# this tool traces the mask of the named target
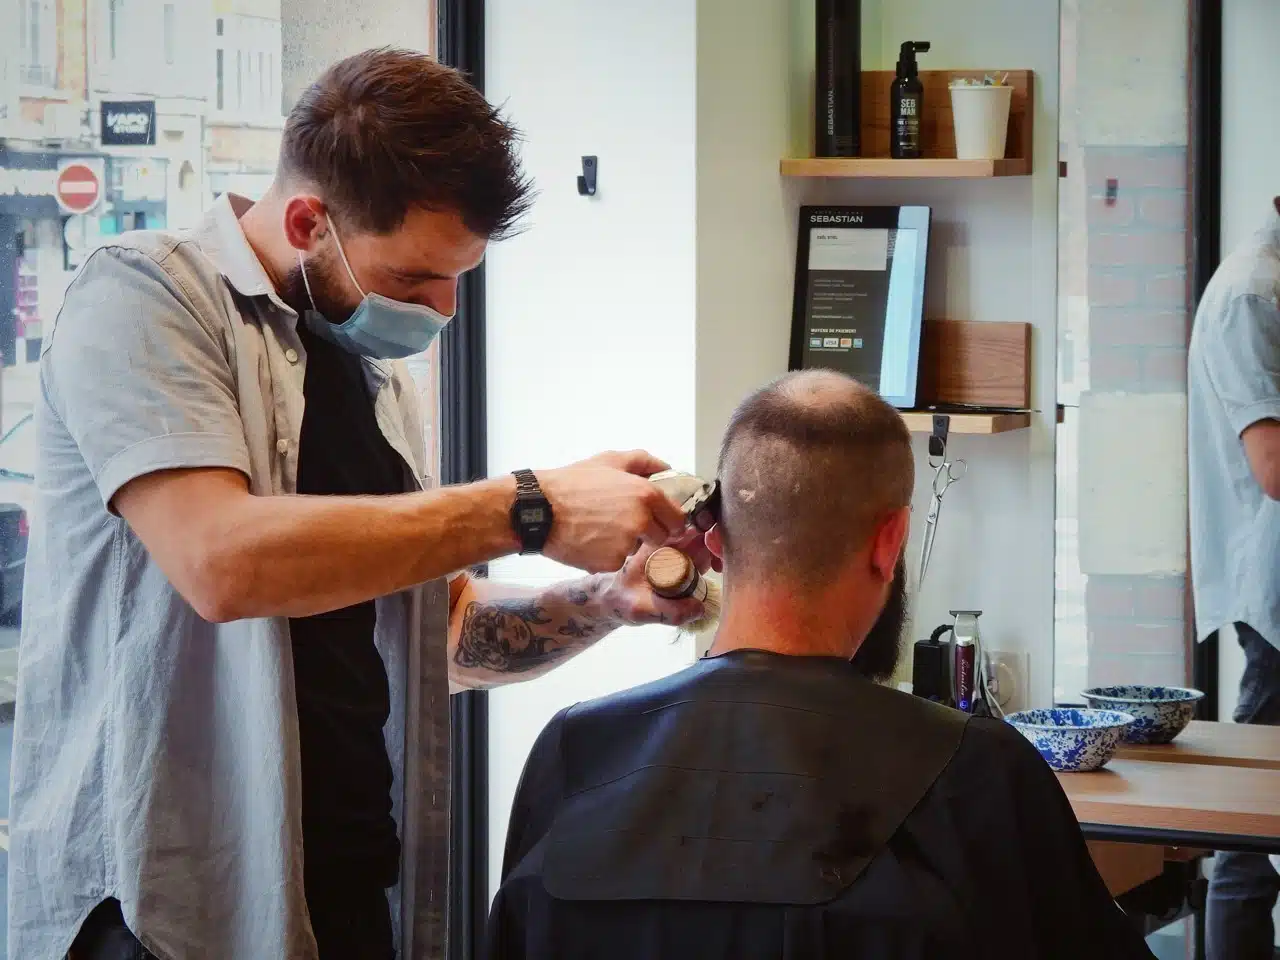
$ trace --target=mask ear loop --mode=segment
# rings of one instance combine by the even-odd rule
[[[333,234],[338,251],[345,268],[353,284],[362,297],[366,297],[367,295],[357,280],[346,256],[343,245],[327,211],[325,215],[329,227]]]
[[[301,249],[296,252],[305,289],[312,307],[313,311],[319,312],[313,297]]]

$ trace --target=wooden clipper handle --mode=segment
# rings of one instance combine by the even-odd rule
[[[646,562],[645,569],[646,579],[656,594],[668,599],[679,599],[691,597],[703,602],[707,595],[706,585],[692,560],[682,552],[672,547],[661,547],[652,553]]]

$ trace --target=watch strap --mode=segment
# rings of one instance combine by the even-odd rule
[[[549,537],[552,520],[551,506],[542,490],[534,473],[526,468],[513,471],[516,482],[516,496],[511,513],[512,526],[520,542],[520,553],[524,555],[541,553]]]
[[[518,469],[513,472],[517,486],[517,496],[528,495],[541,495],[541,490],[535,475],[530,469]]]

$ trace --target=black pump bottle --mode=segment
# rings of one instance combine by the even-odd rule
[[[931,43],[907,41],[901,44],[895,79],[890,90],[890,156],[895,159],[912,159],[921,157],[921,118],[923,110],[923,85],[919,79],[916,54],[926,52],[930,49]]]

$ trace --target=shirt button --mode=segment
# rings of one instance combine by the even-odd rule
[[[299,356],[296,350],[290,348],[286,350],[284,355],[287,361],[291,364],[297,363]]]
[[[289,441],[286,439],[279,439],[276,446],[278,453],[282,455],[287,454],[289,449]]]

